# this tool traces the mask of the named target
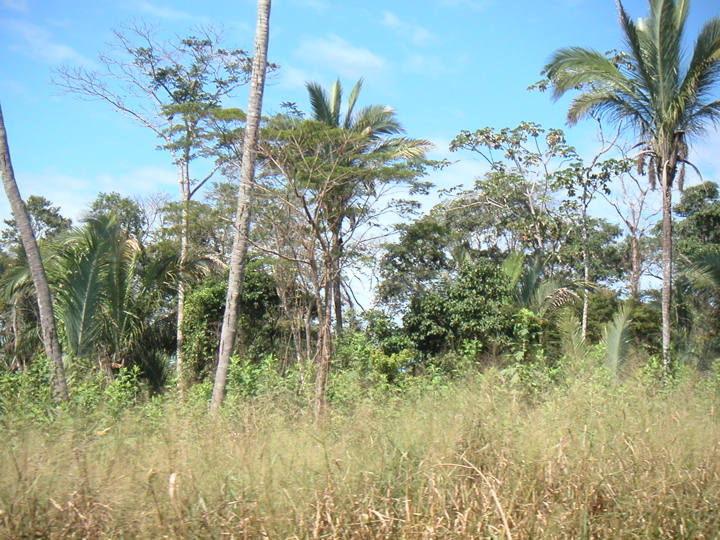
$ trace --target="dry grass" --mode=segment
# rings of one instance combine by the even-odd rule
[[[415,399],[360,405],[351,412],[337,413],[322,426],[314,426],[303,410],[292,416],[271,411],[269,403],[235,406],[219,417],[166,404],[133,411],[113,423],[62,420],[46,428],[5,426],[0,438],[0,538],[500,538],[504,539],[581,538],[718,538],[720,529],[720,436],[714,393],[693,383],[659,392],[635,382],[617,387],[582,380],[552,391],[530,404],[518,389],[495,373],[478,380]]]

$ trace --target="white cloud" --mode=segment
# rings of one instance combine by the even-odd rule
[[[0,19],[0,27],[12,34],[23,43],[11,46],[11,50],[40,58],[52,64],[65,63],[90,65],[92,62],[70,46],[53,41],[51,33],[43,28],[27,21],[8,19]]]
[[[495,0],[441,0],[440,3],[441,6],[457,7],[465,7],[478,10],[486,7],[495,3]]]
[[[419,46],[429,45],[434,39],[433,35],[423,27],[405,22],[399,19],[394,13],[387,11],[383,13],[382,25],[392,29],[403,37],[410,39],[413,44]]]
[[[303,7],[306,7],[314,9],[318,11],[324,10],[327,6],[325,2],[321,0],[294,0],[293,4],[294,3]]]
[[[102,173],[94,177],[76,177],[52,170],[36,173],[16,172],[19,187],[24,200],[31,195],[43,195],[55,205],[60,206],[62,215],[77,220],[87,211],[88,206],[100,192],[117,192],[124,196],[147,195],[162,192],[175,194],[177,179],[176,174],[172,167],[145,166],[117,175]],[[9,204],[4,196],[0,200],[0,216],[10,216]]]
[[[185,12],[168,7],[155,5],[146,0],[137,0],[134,4],[139,11],[147,15],[151,15],[166,20],[182,20],[193,19],[192,15]]]
[[[434,77],[438,77],[450,74],[454,71],[448,67],[447,63],[436,56],[416,54],[411,54],[404,63],[403,66],[406,71],[412,73],[417,73]]]
[[[343,77],[352,79],[380,77],[386,74],[389,70],[389,65],[386,60],[367,49],[358,47],[335,35],[330,35],[326,38],[309,38],[303,41],[300,46],[294,53],[297,58],[302,59],[305,63],[329,69]]]
[[[173,191],[177,183],[177,172],[171,167],[143,166],[117,176],[106,173],[99,174],[97,181],[99,191],[115,191],[125,195],[154,193],[160,191]]]
[[[29,13],[29,8],[27,0],[2,0],[0,3],[0,7],[11,10],[23,13]]]
[[[279,72],[279,85],[284,88],[291,89],[300,89],[305,88],[305,84],[310,81],[316,81],[322,78],[319,74],[306,71],[284,62],[282,64],[282,68]]]

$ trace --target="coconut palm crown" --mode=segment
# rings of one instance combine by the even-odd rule
[[[427,141],[398,136],[405,131],[396,116],[395,111],[392,107],[378,104],[371,105],[355,110],[359,94],[364,80],[360,79],[352,89],[348,97],[344,117],[341,110],[343,90],[339,80],[335,81],[328,91],[316,82],[306,83],[312,110],[312,119],[323,123],[331,127],[347,130],[368,138],[376,146],[368,148],[368,151],[378,152],[391,151],[397,158],[404,159],[421,158],[432,145]]]
[[[623,122],[634,129],[638,137],[640,163],[647,157],[650,163],[648,173],[651,184],[660,179],[663,196],[663,360],[667,371],[670,366],[670,311],[672,268],[671,190],[676,179],[681,190],[689,145],[720,119],[720,100],[714,99],[720,77],[720,18],[715,18],[706,23],[701,30],[690,55],[685,54],[684,37],[690,0],[649,0],[650,14],[633,22],[618,0],[619,17],[625,49],[614,58],[583,47],[561,48],[554,53],[542,72],[550,79],[555,100],[571,90],[579,91],[568,109],[568,123],[573,124],[587,116],[602,117],[616,123]]]

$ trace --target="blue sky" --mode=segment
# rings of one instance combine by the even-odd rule
[[[621,46],[614,0],[352,0],[274,0],[271,21],[270,60],[282,66],[266,90],[264,113],[278,112],[280,102],[295,101],[300,109],[309,109],[304,84],[309,79],[327,86],[338,76],[348,90],[360,76],[365,78],[360,104],[382,103],[393,106],[410,136],[432,140],[437,145],[433,157],[457,160],[454,165],[430,177],[440,188],[471,182],[483,169],[477,161],[447,151],[448,142],[462,129],[514,127],[523,120],[538,122],[546,127],[563,127],[567,102],[552,103],[547,94],[527,91],[551,53],[560,46],[579,45],[605,51]],[[63,214],[76,218],[100,191],[116,191],[126,195],[146,195],[160,191],[177,195],[176,175],[168,153],[154,150],[158,142],[154,135],[98,102],[79,101],[51,86],[52,70],[63,64],[91,66],[112,39],[111,30],[133,19],[159,26],[166,35],[189,35],[191,26],[201,24],[223,25],[228,45],[252,50],[256,5],[254,0],[215,1],[177,0],[0,0],[0,95],[17,179],[23,196],[43,195],[61,206]],[[720,136],[714,132],[694,153],[705,178],[720,181]],[[720,14],[720,3],[715,0],[693,0],[690,35],[694,35],[702,22]],[[586,124],[568,130],[569,142],[587,153],[594,148],[592,125]],[[626,0],[625,6],[634,18],[646,14],[647,0]],[[10,216],[4,196],[0,200],[0,220]],[[236,105],[245,107],[247,88],[238,91]]]

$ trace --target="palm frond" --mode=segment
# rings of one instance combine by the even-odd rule
[[[559,320],[558,325],[561,335],[564,357],[574,363],[580,362],[588,356],[589,352],[589,347],[582,335],[582,325],[579,319],[568,309]]]
[[[524,269],[525,257],[523,253],[518,250],[507,255],[502,264],[503,271],[509,280],[511,289],[515,289],[522,275],[523,269]]]
[[[619,369],[622,364],[628,357],[631,351],[629,326],[631,321],[632,308],[629,304],[625,304],[617,311],[612,320],[605,325],[603,329],[601,343],[605,350],[604,365],[616,376]]]
[[[313,82],[308,82],[306,85],[309,95],[313,118],[329,125],[332,125],[333,115],[325,89],[317,83]]]
[[[57,306],[67,342],[68,351],[73,355],[81,357],[90,352],[91,346],[101,331],[99,312],[105,291],[102,285],[102,275],[106,263],[105,256],[106,245],[101,239],[90,234],[84,250],[66,250],[67,256],[59,260],[60,266],[56,269],[62,274],[55,277],[58,289],[57,298]]]
[[[359,110],[354,116],[351,131],[362,134],[372,139],[376,139],[383,135],[391,135],[403,133],[403,129],[396,117],[393,108],[383,105],[370,105]]]
[[[328,100],[328,105],[330,112],[330,122],[325,122],[332,127],[340,127],[340,116],[342,96],[342,87],[338,78],[336,79],[330,89]]]
[[[559,285],[559,283],[553,280],[543,280],[537,287],[534,293],[532,303],[532,310],[537,314],[542,315],[555,310],[577,299],[577,294],[569,288]]]
[[[688,267],[683,272],[684,276],[691,283],[693,288],[698,289],[720,290],[720,251],[712,251],[704,253]]]
[[[379,153],[387,153],[391,154],[391,159],[401,159],[410,160],[423,158],[428,151],[435,146],[429,141],[421,139],[414,139],[403,137],[392,137],[394,138],[385,139],[378,145],[374,147],[373,151]]]
[[[595,50],[581,47],[568,47],[557,50],[543,70],[553,84],[553,98],[558,99],[568,91],[585,87],[618,90],[631,95],[633,91],[633,85],[609,58]]]
[[[361,77],[351,91],[348,99],[348,103],[347,108],[344,125],[344,129],[351,129],[352,120],[353,116],[353,112],[363,83],[363,79]]]

